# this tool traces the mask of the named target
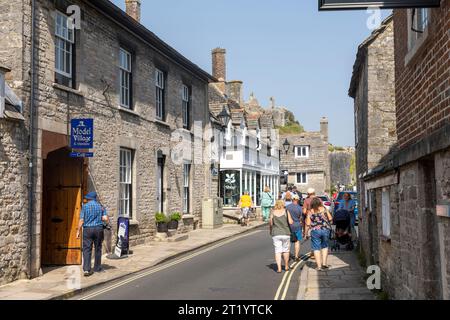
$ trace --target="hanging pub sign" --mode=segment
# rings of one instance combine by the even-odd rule
[[[366,0],[319,0],[319,10],[333,10],[356,9],[366,9],[370,7],[378,7],[382,9],[407,8],[432,7],[439,7],[441,0],[386,0],[382,1]]]

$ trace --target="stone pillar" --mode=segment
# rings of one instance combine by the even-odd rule
[[[226,81],[226,49],[218,48],[212,50],[212,75],[220,81]]]
[[[126,13],[138,22],[140,22],[141,16],[141,0],[125,0],[126,8]]]

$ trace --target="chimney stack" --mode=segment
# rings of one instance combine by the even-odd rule
[[[5,105],[6,96],[5,98],[5,91],[6,87],[5,78],[6,73],[10,72],[11,70],[7,68],[3,67],[0,66],[0,117],[1,119],[4,115]]]
[[[320,131],[323,137],[324,141],[328,143],[328,118],[323,116],[320,122]]]
[[[126,8],[126,13],[130,16],[135,20],[140,23],[141,17],[141,0],[125,0]]]
[[[226,49],[218,48],[212,50],[212,75],[217,79],[222,82],[226,82]]]
[[[242,104],[242,96],[243,82],[241,81],[230,81],[228,84],[228,96],[240,104]]]

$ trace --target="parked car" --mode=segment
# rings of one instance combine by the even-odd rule
[[[357,224],[358,222],[358,210],[359,204],[358,197],[358,193],[353,191],[342,191],[344,192],[339,192],[339,193],[334,202],[334,211],[338,209],[340,201],[344,201],[343,198],[343,197],[345,193],[349,193],[354,201],[355,201],[355,220]]]
[[[326,195],[320,195],[322,196],[318,196],[322,201],[327,210],[331,213],[333,213],[334,205],[333,201]]]

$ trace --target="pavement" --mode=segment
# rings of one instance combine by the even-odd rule
[[[376,296],[367,287],[365,281],[365,273],[358,261],[355,251],[340,251],[329,253],[328,263],[332,267],[327,271],[315,271],[316,265],[314,260],[309,260],[302,269],[299,280],[300,284],[297,296],[297,300],[376,300]]]
[[[46,269],[41,277],[30,280],[20,280],[0,287],[0,300],[34,300],[67,299],[83,292],[114,281],[139,273],[182,255],[199,249],[215,243],[241,234],[250,232],[265,224],[261,222],[253,222],[251,227],[242,227],[238,225],[225,225],[221,228],[213,230],[201,229],[191,231],[187,240],[176,242],[151,242],[147,244],[131,248],[134,253],[127,258],[120,260],[110,260],[103,257],[102,263],[105,271],[101,273],[96,273],[90,277],[83,277],[81,266],[69,266]]]

